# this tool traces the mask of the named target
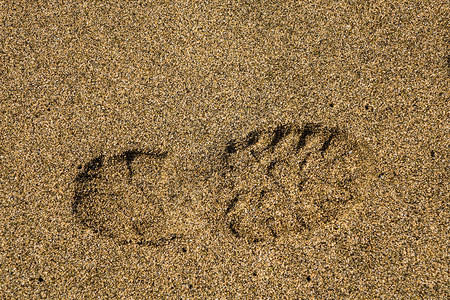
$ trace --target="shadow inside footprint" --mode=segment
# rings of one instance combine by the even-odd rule
[[[222,162],[220,198],[225,205],[223,211],[224,227],[229,233],[238,238],[244,238],[252,242],[257,242],[276,239],[283,236],[294,234],[303,234],[336,220],[360,199],[358,191],[366,172],[363,149],[339,128],[332,128],[316,123],[307,123],[302,126],[290,124],[285,124],[251,131],[243,137],[229,141],[224,148]]]

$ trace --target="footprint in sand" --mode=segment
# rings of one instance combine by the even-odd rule
[[[167,162],[168,153],[157,151],[129,150],[117,155],[107,157],[103,155],[95,158],[85,164],[75,179],[75,190],[72,211],[81,223],[97,233],[114,239],[120,243],[134,243],[142,245],[160,245],[180,237],[179,225],[173,216],[177,214],[176,208],[178,199],[170,190],[170,186]]]
[[[220,218],[212,218],[212,227],[219,226],[232,236],[252,242],[263,242],[294,234],[300,234],[304,236],[316,229],[337,220],[361,200],[373,163],[369,150],[352,139],[339,128],[313,123],[307,123],[303,125],[287,124],[254,130],[242,137],[228,141],[220,150],[219,161],[209,161],[218,176],[209,173],[214,186],[207,186],[193,174],[178,174],[167,152],[158,151],[130,150],[111,156],[100,155],[86,163],[75,178],[75,190],[72,211],[80,222],[98,234],[113,238],[120,243],[133,243],[143,245],[160,245],[192,233],[192,225],[207,224],[200,216],[206,216],[209,209],[216,215],[218,205]]]
[[[222,211],[225,230],[237,238],[242,238],[252,242],[259,242],[272,240],[291,234],[306,234],[337,219],[360,200],[360,191],[364,186],[365,177],[369,171],[367,161],[367,151],[338,128],[330,128],[320,124],[308,123],[302,126],[291,124],[280,125],[269,128],[258,129],[250,132],[243,137],[229,141],[223,149],[220,192],[219,199],[222,199],[223,207]]]

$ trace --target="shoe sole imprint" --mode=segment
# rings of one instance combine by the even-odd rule
[[[353,140],[343,131],[336,127],[331,128],[318,123],[307,123],[302,126],[293,124],[286,124],[250,131],[243,137],[229,141],[223,149],[222,160],[220,195],[223,205],[223,225],[226,231],[237,238],[243,238],[255,243],[276,239],[285,235],[300,234],[305,236],[313,230],[336,220],[353,206],[361,200],[361,190],[370,171],[370,166],[367,149]]]
[[[243,137],[231,140],[222,148],[219,163],[219,189],[212,192],[222,207],[219,225],[235,238],[243,238],[255,243],[276,239],[285,235],[298,234],[306,235],[313,230],[334,221],[362,199],[361,190],[371,169],[369,151],[338,128],[315,123],[306,123],[305,125],[285,124],[251,131]],[[166,164],[168,153],[161,151],[128,150],[120,154],[107,157],[103,155],[94,158],[85,164],[75,178],[75,189],[72,211],[82,224],[101,235],[113,238],[121,244],[133,243],[141,245],[160,245],[181,237],[176,227],[184,227],[179,208],[183,209],[173,194],[168,195],[169,177]],[[181,220],[181,224],[172,222],[170,215]]]

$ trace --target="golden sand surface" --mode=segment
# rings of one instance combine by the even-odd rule
[[[4,1],[0,3],[0,229],[0,299],[366,299],[381,298],[448,299],[450,295],[449,274],[449,71],[449,1],[119,1]]]

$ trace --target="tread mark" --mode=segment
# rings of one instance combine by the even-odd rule
[[[257,143],[259,139],[259,135],[258,131],[252,131],[248,133],[245,139],[246,148],[247,147],[251,146]]]
[[[237,152],[236,143],[234,140],[232,140],[228,142],[225,148],[225,152],[228,154],[231,154]]]
[[[308,153],[306,158],[305,158],[299,163],[300,171],[303,171],[305,166],[306,166],[307,162],[307,158],[309,157],[310,153]]]
[[[322,152],[322,156],[326,150],[330,147],[332,140],[336,137],[336,133],[337,134],[335,130],[333,130],[327,139],[323,144],[319,150],[318,151]]]
[[[291,128],[287,126],[283,125],[280,125],[275,128],[273,137],[270,144],[267,148],[271,148],[272,150],[291,130]]]
[[[317,126],[316,126],[313,124],[306,124],[300,136],[296,146],[296,151],[298,151],[306,145],[306,138],[311,135],[312,135],[316,132]]]
[[[271,173],[271,172],[274,168],[277,162],[277,160],[272,160],[274,161],[271,161],[267,167],[267,175],[269,175],[270,177]]]
[[[95,172],[99,170],[103,165],[104,161],[104,155],[101,155],[91,160],[87,163],[86,164],[83,171],[76,176],[75,181],[78,182],[85,182],[90,180],[96,177],[98,175]]]
[[[225,212],[225,214],[228,214],[235,206],[238,200],[238,197],[237,196],[233,198],[230,202]]]
[[[228,226],[232,234],[236,236],[236,237],[240,237],[240,235],[236,228],[236,222],[234,221],[230,221],[229,224],[229,226]]]

